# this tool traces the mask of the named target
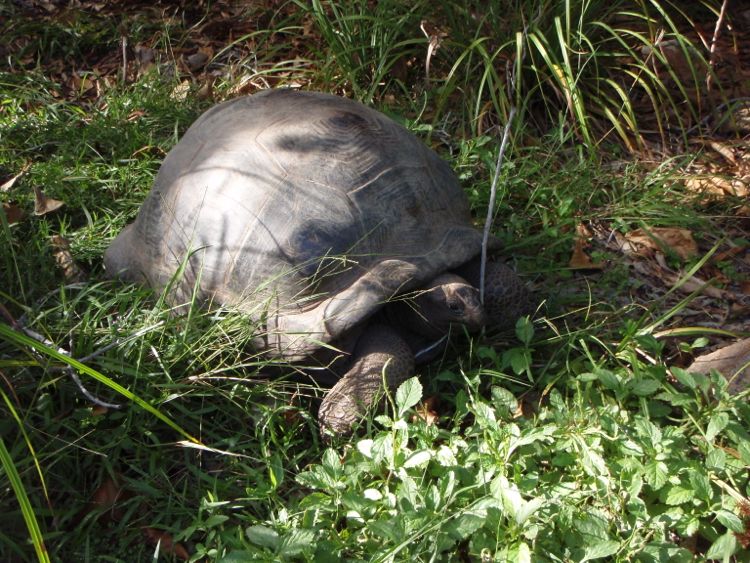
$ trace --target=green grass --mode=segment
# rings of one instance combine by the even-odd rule
[[[599,244],[595,258],[608,264],[601,273],[580,273],[568,267],[578,225],[597,221],[621,235],[640,227],[679,226],[692,230],[702,251],[695,259],[665,258],[671,267],[697,271],[724,231],[740,246],[750,238],[733,212],[743,202],[731,198],[706,205],[685,191],[678,172],[693,154],[650,165],[623,158],[653,142],[639,122],[644,102],[661,121],[654,138],[677,143],[701,116],[701,82],[653,74],[642,60],[628,59],[662,30],[686,50],[698,48],[680,30],[707,8],[681,13],[676,4],[608,2],[445,2],[285,3],[273,8],[251,7],[230,16],[238,34],[221,36],[221,26],[201,27],[219,15],[197,9],[168,20],[142,7],[116,16],[71,10],[46,20],[2,6],[0,30],[13,48],[0,67],[0,183],[31,166],[0,199],[24,209],[26,216],[13,226],[0,214],[0,301],[6,313],[45,339],[46,345],[0,324],[0,436],[2,444],[0,559],[32,559],[47,551],[53,560],[130,561],[152,558],[156,548],[143,529],[165,531],[197,560],[548,561],[639,561],[748,560],[747,538],[750,452],[748,392],[731,396],[724,377],[692,375],[678,368],[704,348],[713,332],[699,327],[678,338],[659,331],[683,327],[683,317],[707,304],[700,295],[676,292],[631,272],[619,254]],[[413,130],[450,162],[463,183],[478,221],[485,216],[497,147],[496,129],[513,105],[519,112],[501,175],[494,230],[518,270],[545,301],[532,323],[523,319],[513,332],[458,339],[440,360],[422,368],[391,399],[385,413],[374,413],[352,439],[322,444],[314,414],[324,391],[296,369],[252,351],[250,323],[231,310],[175,316],[157,294],[105,280],[101,252],[138,210],[164,155],[210,102],[197,92],[211,78],[217,100],[262,86],[295,84],[346,94],[381,109]],[[143,42],[158,51],[157,63],[139,76],[99,78],[100,95],[67,89],[73,67],[90,72],[118,53],[122,29],[128,29],[130,46]],[[173,76],[174,64],[207,37],[222,42],[204,74]],[[89,281],[70,283],[57,266],[49,238],[64,235]],[[428,39],[419,28],[422,18],[444,32],[426,81],[424,66]],[[66,206],[49,215],[33,216],[35,185]],[[127,491],[114,507],[90,499],[111,479]],[[438,399],[436,426],[414,415],[420,398]],[[100,409],[87,400],[69,374],[72,365],[91,394],[120,408]],[[746,273],[731,261],[723,264],[732,284]],[[186,99],[172,97],[181,79],[191,82]]]

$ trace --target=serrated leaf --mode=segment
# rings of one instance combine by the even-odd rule
[[[597,377],[604,387],[613,390],[618,390],[621,386],[620,378],[614,373],[608,370],[604,369],[596,369],[595,373]]]
[[[705,464],[708,469],[715,470],[723,470],[726,464],[726,454],[721,448],[715,448],[707,454]]]
[[[331,448],[327,448],[323,454],[322,459],[322,463],[323,467],[327,469],[331,474],[333,476],[337,475],[341,469],[341,463],[338,452]]]
[[[721,509],[716,512],[716,519],[728,529],[734,532],[739,533],[744,532],[745,525],[741,519],[736,515],[728,510]]]
[[[411,377],[402,383],[398,388],[395,396],[398,418],[402,417],[406,411],[416,405],[422,397],[423,389],[417,377]]]
[[[245,533],[248,539],[254,544],[274,550],[276,549],[279,543],[279,536],[276,531],[266,526],[260,525],[254,525],[246,528]]]
[[[648,443],[655,446],[660,444],[662,441],[662,433],[660,429],[649,420],[642,418],[637,418],[635,421],[635,426],[637,433],[640,437],[646,438]]]
[[[640,396],[649,396],[654,394],[659,389],[661,385],[659,381],[652,379],[638,379],[630,382],[628,386],[633,394]]]
[[[619,542],[609,540],[598,542],[592,546],[587,546],[584,551],[584,556],[581,560],[582,562],[611,556],[617,552],[620,546]]]
[[[710,419],[706,433],[706,438],[709,442],[713,442],[717,435],[726,428],[729,420],[727,413],[723,412],[719,412],[714,414]]]
[[[699,471],[691,470],[689,474],[689,477],[691,485],[695,491],[696,495],[703,500],[710,501],[712,494],[711,484],[707,476]]]
[[[518,403],[513,393],[503,387],[493,386],[491,389],[491,393],[493,401],[500,408],[507,412],[514,412],[518,407]]]
[[[372,454],[373,460],[377,463],[381,463],[386,460],[391,460],[393,456],[393,449],[394,445],[393,438],[393,434],[389,433],[379,435],[374,439],[372,447]]]
[[[315,544],[316,535],[314,531],[308,529],[298,528],[292,530],[282,538],[281,542],[278,549],[278,554],[283,557],[293,557],[299,555],[306,550],[312,550]]]
[[[673,367],[671,371],[675,378],[682,384],[687,387],[691,389],[695,389],[697,385],[694,375],[690,372],[686,371],[685,369]]]
[[[462,540],[474,533],[484,524],[486,516],[483,514],[475,514],[471,512],[465,512],[460,514],[450,521],[446,527],[447,532],[456,540]]]
[[[318,489],[329,490],[335,488],[336,483],[322,466],[312,466],[310,470],[298,474],[296,478],[296,482],[313,489]]]
[[[524,501],[515,485],[510,483],[506,477],[501,475],[494,479],[490,485],[490,490],[493,496],[501,501],[505,512],[515,519],[518,513],[524,507]]]
[[[695,497],[695,493],[692,489],[688,489],[680,486],[672,486],[667,493],[665,499],[666,504],[673,506],[683,504],[690,501]]]
[[[668,468],[664,462],[660,461],[654,460],[644,466],[644,475],[647,483],[655,490],[661,489],[666,483],[669,475]]]
[[[715,540],[705,555],[706,559],[721,559],[727,561],[735,552],[737,548],[737,543],[736,538],[733,532],[729,531]]]
[[[328,494],[321,492],[314,492],[306,496],[300,501],[299,506],[302,509],[306,509],[310,508],[317,509],[329,506],[332,504],[332,499]]]

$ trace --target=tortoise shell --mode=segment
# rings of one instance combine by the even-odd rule
[[[327,94],[278,88],[222,103],[203,113],[166,157],[135,221],[124,229],[105,253],[105,266],[112,275],[169,290],[171,300],[186,303],[194,296],[206,304],[238,308],[265,326],[260,345],[283,357],[298,359],[341,337],[375,313],[388,300],[472,259],[480,253],[482,234],[472,227],[468,202],[451,168],[411,133],[381,113],[350,100]]]

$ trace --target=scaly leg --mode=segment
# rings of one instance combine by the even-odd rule
[[[344,435],[351,431],[352,427],[366,412],[369,407],[377,404],[384,395],[385,387],[393,393],[401,383],[413,375],[415,362],[413,353],[408,345],[396,331],[385,325],[375,324],[366,328],[355,348],[350,369],[326,395],[320,407],[318,417],[322,434]]]

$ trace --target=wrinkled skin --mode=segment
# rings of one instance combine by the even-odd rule
[[[322,403],[318,415],[323,435],[346,435],[370,407],[378,403],[386,390],[393,393],[401,383],[413,375],[417,357],[427,360],[435,355],[420,353],[448,334],[452,327],[463,327],[470,333],[479,331],[488,321],[486,306],[502,317],[495,323],[505,327],[512,316],[514,320],[531,311],[531,301],[527,292],[513,272],[501,263],[489,262],[488,267],[485,305],[480,304],[478,288],[456,274],[448,273],[437,276],[422,289],[389,305],[384,313],[385,322],[374,322],[367,326],[356,343],[348,368],[342,377],[327,394]]]

